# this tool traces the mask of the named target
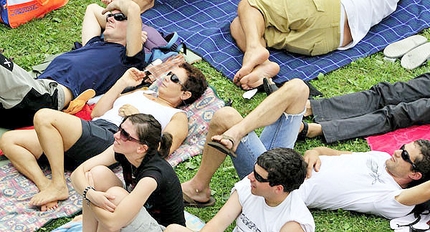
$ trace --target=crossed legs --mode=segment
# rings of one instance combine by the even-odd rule
[[[248,115],[244,118],[234,109],[230,107],[226,107],[219,110],[215,113],[210,123],[209,130],[206,140],[206,144],[203,151],[201,165],[195,176],[190,180],[182,184],[183,192],[196,201],[201,202],[205,202],[209,200],[210,196],[210,182],[213,175],[225,159],[226,155],[207,145],[208,141],[214,140],[218,141],[226,147],[236,150],[242,137],[258,128],[269,125],[277,121],[284,113],[291,114],[299,114],[303,112],[306,101],[309,95],[309,90],[306,84],[302,81],[298,79],[293,79],[283,85],[280,89],[269,96]],[[233,145],[230,140],[224,138],[221,134],[231,137],[234,142]]]
[[[11,162],[17,169],[20,172],[36,184],[40,191],[30,201],[30,205],[40,206],[42,211],[53,209],[58,206],[57,201],[67,199],[69,195],[64,176],[64,151],[69,149],[79,138],[82,133],[82,126],[79,118],[59,111],[47,109],[42,109],[35,114],[34,121],[35,130],[15,130],[6,132],[2,137],[0,141],[0,147]],[[52,173],[52,179],[48,179],[44,174],[37,162],[37,161],[44,153],[49,161]]]
[[[244,55],[241,69],[235,74],[233,81],[244,89],[251,89],[260,86],[262,83],[263,78],[270,78],[276,75],[281,70],[278,64],[269,60],[269,52],[266,48],[266,43],[263,37],[265,29],[265,24],[264,19],[259,10],[251,6],[248,2],[248,0],[243,0],[239,2],[238,9],[238,16],[232,22],[230,26],[230,31],[238,46],[244,53]]]

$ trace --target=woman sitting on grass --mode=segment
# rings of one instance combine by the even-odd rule
[[[42,211],[57,208],[57,201],[67,199],[69,195],[68,189],[64,177],[64,165],[73,161],[75,167],[95,155],[99,154],[112,145],[114,141],[113,134],[118,131],[118,126],[125,116],[137,113],[144,113],[151,114],[161,123],[163,131],[173,135],[173,141],[169,154],[179,147],[188,134],[188,120],[185,112],[176,108],[184,104],[191,104],[203,94],[207,87],[206,79],[199,69],[187,63],[183,63],[164,76],[164,80],[158,90],[158,96],[154,97],[140,90],[127,94],[121,95],[122,91],[129,86],[135,86],[141,83],[146,73],[133,68],[128,70],[116,83],[99,101],[92,112],[93,121],[86,121],[74,116],[58,111],[47,109],[43,109],[37,112],[34,119],[35,130],[19,130],[6,132],[0,140],[0,147],[15,167],[28,178],[36,184],[40,191],[30,201],[31,205],[40,206]],[[42,171],[37,161],[44,153],[48,160],[52,173],[52,180],[48,179]],[[69,159],[65,163],[65,157]]]
[[[169,133],[162,133],[161,125],[152,115],[142,114],[135,114],[126,117],[119,127],[119,131],[114,134],[115,141],[113,145],[100,154],[84,162],[71,175],[72,183],[76,190],[83,195],[83,231],[142,231],[161,232],[163,228],[173,223],[185,224],[183,198],[179,180],[170,164],[164,159],[169,153],[172,137]],[[125,184],[107,167],[119,161],[122,166],[126,189],[122,188]]]

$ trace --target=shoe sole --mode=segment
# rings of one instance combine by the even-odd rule
[[[414,35],[393,43],[389,45],[385,48],[383,52],[385,57],[392,58],[397,58],[402,56],[413,49],[427,42],[427,38],[423,36],[419,35]]]
[[[425,63],[430,57],[430,42],[429,42],[415,48],[404,55],[401,60],[401,66],[407,69],[414,69]]]

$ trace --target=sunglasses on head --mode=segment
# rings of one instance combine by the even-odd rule
[[[256,172],[255,167],[253,171],[255,179],[259,182],[262,183],[269,182],[269,180],[264,178],[259,174]]]
[[[167,76],[169,76],[171,82],[172,81],[174,83],[181,85],[182,89],[186,89],[184,85],[182,83],[177,75],[170,71],[170,72],[167,73]]]
[[[401,154],[402,159],[407,162],[411,164],[413,169],[417,171],[418,171],[418,169],[416,165],[414,164],[410,158],[410,156],[407,150],[405,150],[405,145],[402,145],[400,149],[402,151]]]
[[[106,16],[106,20],[107,22],[109,17],[115,17],[113,18],[117,21],[122,21],[127,20],[127,17],[122,13],[108,13]]]
[[[133,141],[139,143],[141,142],[138,139],[134,138],[126,131],[121,127],[119,127],[118,130],[120,133],[120,139],[125,142],[126,141]]]

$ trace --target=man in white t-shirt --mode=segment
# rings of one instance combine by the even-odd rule
[[[308,178],[298,190],[308,208],[329,209],[333,210],[341,209],[374,214],[390,219],[404,216],[411,212],[415,206],[430,200],[430,182],[427,176],[430,170],[430,140],[418,140],[404,145],[391,156],[387,153],[374,151],[357,153],[335,150],[324,147],[319,147],[306,151],[304,155],[305,159],[308,164]]]
[[[254,167],[254,171],[233,186],[231,195],[229,199],[216,215],[199,231],[224,231],[232,223],[236,220],[236,226],[233,231],[236,232],[246,232],[259,231],[263,232],[280,231],[304,231],[308,232],[316,230],[313,218],[307,207],[300,198],[300,194],[296,190],[303,182],[305,178],[307,165],[300,154],[289,148],[276,148],[265,152],[258,158]],[[164,232],[172,231],[176,232],[185,231],[192,231],[184,227],[177,225],[170,225]]]

